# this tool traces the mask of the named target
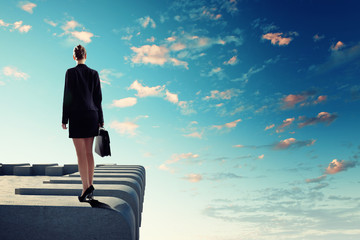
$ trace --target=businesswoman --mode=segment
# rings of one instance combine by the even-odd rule
[[[79,45],[74,48],[73,54],[73,58],[76,62],[77,66],[66,70],[63,104],[62,121],[62,128],[67,129],[67,124],[69,120],[69,138],[72,138],[76,151],[78,161],[78,165],[83,187],[82,194],[78,197],[80,202],[84,202],[92,198],[94,189],[93,185],[94,167],[94,161],[92,149],[94,137],[98,135],[99,127],[104,125],[102,106],[101,107],[102,96],[98,72],[88,67],[85,63],[87,56],[85,48]]]

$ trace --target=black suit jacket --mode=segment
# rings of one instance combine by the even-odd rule
[[[84,111],[93,110],[98,111],[99,123],[103,125],[103,113],[101,105],[102,97],[99,75],[97,71],[92,69],[88,67],[84,64],[78,64],[76,67],[68,69],[65,76],[65,84],[64,91],[63,106],[62,123],[67,125],[69,117],[73,113],[78,113]]]

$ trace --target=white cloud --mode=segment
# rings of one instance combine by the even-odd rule
[[[169,167],[165,164],[161,164],[158,168],[161,170],[165,171],[169,171],[169,172],[173,173],[176,171],[174,169]]]
[[[158,46],[154,44],[155,45],[144,45],[140,47],[131,47],[131,49],[136,55],[132,57],[131,61],[134,63],[140,63],[158,65],[163,65],[167,62],[171,63],[175,66],[184,66],[187,70],[188,68],[188,63],[169,56],[169,50],[164,46]]]
[[[111,85],[111,81],[112,81],[111,77],[119,78],[123,76],[123,74],[119,72],[117,72],[111,69],[104,69],[100,71],[99,76],[100,74],[100,79],[101,83],[105,83],[106,84]]]
[[[50,20],[46,19],[44,19],[44,22],[54,27],[58,26],[56,25],[58,24]]]
[[[265,131],[275,127],[275,124],[270,124],[272,125],[266,126]]]
[[[140,126],[133,122],[129,121],[122,122],[114,121],[110,123],[110,128],[114,129],[119,133],[122,135],[136,136],[136,129]]]
[[[29,78],[29,75],[25,73],[20,71],[17,68],[13,67],[7,66],[3,68],[3,73],[5,76],[14,77],[16,79],[21,79],[25,80]]]
[[[204,100],[215,99],[220,99],[229,100],[234,97],[238,96],[239,93],[241,93],[241,90],[237,89],[229,89],[221,92],[217,90],[213,90],[210,92],[210,96],[206,96],[203,98]]]
[[[146,41],[151,42],[155,42],[155,37],[153,36],[150,38],[146,39]]]
[[[117,100],[113,100],[113,102],[111,106],[123,108],[126,107],[134,106],[137,102],[137,98],[131,97],[127,97],[129,98],[125,98]]]
[[[62,26],[62,28],[65,32],[69,30],[72,30],[79,26],[82,26],[79,23],[74,20],[70,20],[72,21],[67,21],[65,25]]]
[[[173,93],[170,93],[167,89],[166,92],[166,98],[164,98],[170,102],[175,103],[175,104],[179,102],[178,95]]]
[[[91,42],[91,38],[95,35],[93,33],[84,31],[78,32],[80,31],[74,31],[70,33],[72,34],[71,35],[80,40],[86,43],[90,43]]]
[[[199,156],[198,154],[194,154],[190,152],[189,153],[175,154],[172,155],[171,159],[167,160],[166,163],[167,164],[172,164],[177,162],[183,159],[185,159],[198,158]]]
[[[264,158],[264,154],[260,155],[259,154],[258,159],[263,159]]]
[[[192,174],[194,173],[186,175],[183,179],[187,180],[194,183],[197,182],[201,181],[203,178],[201,174]]]
[[[67,21],[63,26],[60,27],[65,31],[63,33],[58,36],[68,35],[73,37],[85,43],[89,43],[93,40],[90,38],[94,37],[94,34],[90,32],[83,30],[85,29],[81,24],[74,20],[69,20],[71,21]],[[83,27],[81,31],[74,30],[79,27]]]
[[[13,24],[13,29],[15,29],[22,33],[24,32],[28,32],[32,27],[31,25],[22,25],[23,23],[23,21],[18,21]],[[11,29],[10,31],[12,31]]]
[[[1,18],[0,21],[0,26],[8,27],[10,24],[9,23],[5,23]]]
[[[31,14],[33,13],[33,8],[37,6],[36,4],[29,2],[27,3],[21,3],[21,8],[25,11]]]
[[[193,138],[197,138],[202,139],[202,137],[203,133],[195,132],[188,134],[182,136]]]
[[[186,48],[186,45],[182,43],[178,42],[180,43],[175,43],[172,45],[171,45],[170,49],[174,51],[178,51],[182,50]]]
[[[148,25],[149,27],[149,23],[152,28],[156,28],[156,24],[155,21],[148,16],[145,17],[141,18],[138,19],[138,22],[144,27],[142,28],[147,28]]]
[[[144,86],[136,80],[130,85],[131,86],[127,89],[133,89],[137,91],[137,96],[143,98],[141,97],[156,96],[162,96],[163,94],[163,90],[165,89],[165,85],[161,86],[160,85],[158,86],[152,87]]]

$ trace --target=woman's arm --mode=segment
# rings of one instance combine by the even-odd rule
[[[102,96],[100,80],[98,72],[96,70],[95,79],[95,85],[93,95],[94,103],[98,110],[99,126],[103,126],[104,124],[103,113],[101,104],[102,100]]]
[[[64,95],[63,100],[63,105],[62,120],[62,124],[65,124],[65,126],[68,122],[69,117],[70,113],[70,108],[72,97],[71,91],[69,85],[69,75],[67,70],[65,77]]]

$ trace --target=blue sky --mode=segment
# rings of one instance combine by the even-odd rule
[[[360,141],[359,137],[360,61],[359,3],[355,1],[245,1],[229,0],[194,1],[38,1],[8,1],[0,3],[0,96],[2,135],[0,157],[3,163],[19,162],[42,163],[76,163],[76,157],[73,145],[66,131],[61,129],[61,113],[65,71],[75,65],[71,52],[76,44],[84,44],[88,53],[87,65],[99,72],[102,83],[104,120],[111,137],[112,158],[95,158],[96,163],[141,164],[147,168],[147,184],[141,239],[203,240],[302,239],[356,239],[360,237],[359,174]]]

